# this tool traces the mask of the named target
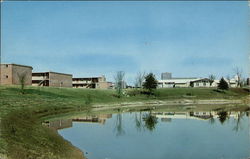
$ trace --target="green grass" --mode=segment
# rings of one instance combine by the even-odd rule
[[[233,88],[229,90],[225,91],[221,91],[216,89],[217,88],[170,88],[166,89],[157,89],[156,93],[159,100],[160,99],[167,99],[185,98],[189,98],[189,97],[197,99],[209,99],[213,98],[220,99],[235,99],[249,95],[249,92],[243,90],[239,88]]]
[[[0,86],[0,110],[1,125],[0,154],[7,154],[10,159],[29,159],[39,158],[50,159],[63,158],[80,159],[81,157],[80,153],[69,143],[62,138],[53,130],[47,128],[41,124],[45,118],[71,112],[82,111],[89,111],[92,104],[104,104],[126,102],[144,101],[151,100],[188,99],[238,99],[249,95],[249,90],[237,89],[231,89],[227,91],[220,92],[215,89],[195,88],[180,88],[158,89],[155,92],[155,96],[151,96],[140,94],[141,90],[125,90],[125,96],[122,98],[117,98],[115,90],[93,90],[85,89],[63,88],[35,87],[26,87],[23,95],[18,86]]]

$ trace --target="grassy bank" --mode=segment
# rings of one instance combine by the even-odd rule
[[[183,88],[157,89],[154,96],[149,96],[141,92],[141,90],[126,90],[125,94],[123,98],[117,98],[114,90],[93,90],[81,89],[65,88],[27,87],[25,90],[25,94],[21,94],[19,87],[13,86],[0,86],[0,108],[1,128],[0,149],[0,153],[7,154],[9,158],[17,159],[25,159],[44,158],[48,159],[65,158],[78,159],[82,158],[81,153],[57,134],[54,130],[49,129],[42,125],[42,120],[46,117],[69,112],[90,110],[92,104],[101,104],[142,101],[153,100],[186,99],[239,99],[249,95],[249,91],[241,89],[232,89],[222,92],[215,89]]]

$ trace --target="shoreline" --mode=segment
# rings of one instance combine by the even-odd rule
[[[185,99],[167,100],[157,100],[134,102],[125,102],[113,104],[96,104],[92,105],[92,110],[106,110],[110,109],[127,108],[149,107],[170,106],[179,106],[181,105],[186,106],[190,106],[195,105],[193,106],[200,105],[232,105],[230,104],[248,105],[250,108],[250,103],[247,101],[250,100],[250,96],[248,96],[246,102],[245,99],[237,99],[239,100],[231,99],[203,99],[189,100]]]

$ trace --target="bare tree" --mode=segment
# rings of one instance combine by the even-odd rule
[[[242,71],[243,70],[238,67],[235,67],[234,69],[234,73],[235,73],[237,77],[237,82],[236,80],[237,84],[237,87],[240,87],[241,85]]]
[[[230,85],[231,80],[230,82],[231,78],[230,75],[227,75],[226,78],[228,82],[228,86],[231,87],[231,83]]]
[[[210,74],[208,78],[209,78],[210,87],[211,86],[215,79],[216,78],[215,75],[211,74],[211,76]]]
[[[135,83],[135,87],[138,88],[142,88],[143,83],[145,76],[145,72],[141,73],[143,72],[138,72],[136,78]]]
[[[124,87],[125,81],[124,83],[125,72],[121,71],[118,71],[116,74],[115,78],[114,76],[115,82],[115,87],[117,92],[118,98],[121,98],[122,96],[122,90]]]
[[[26,78],[27,74],[28,73],[24,72],[22,73],[18,74],[20,73],[16,74],[18,75],[19,82],[21,86],[21,93],[24,94],[24,89],[26,82]]]

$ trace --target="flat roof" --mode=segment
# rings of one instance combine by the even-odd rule
[[[65,75],[72,76],[72,74],[61,73],[49,71],[47,72],[32,72],[32,74],[36,74],[49,73],[60,74]]]
[[[24,65],[11,63],[3,63],[0,65],[11,65],[23,67],[28,67],[32,69],[34,68],[31,66]]]
[[[167,83],[181,83],[179,84],[183,83],[187,83],[195,80],[199,80],[199,78],[177,78],[179,79],[173,78],[175,79],[168,79],[162,80],[158,80],[158,83],[164,83],[162,82]]]
[[[181,78],[183,77],[177,78],[174,77],[169,79],[200,79],[196,77],[185,77]]]
[[[101,76],[99,77],[74,77],[71,79],[85,79],[98,78],[104,78]]]
[[[204,81],[204,80],[211,81],[210,79],[206,78],[201,78],[203,79],[199,79],[191,81],[191,82]]]

